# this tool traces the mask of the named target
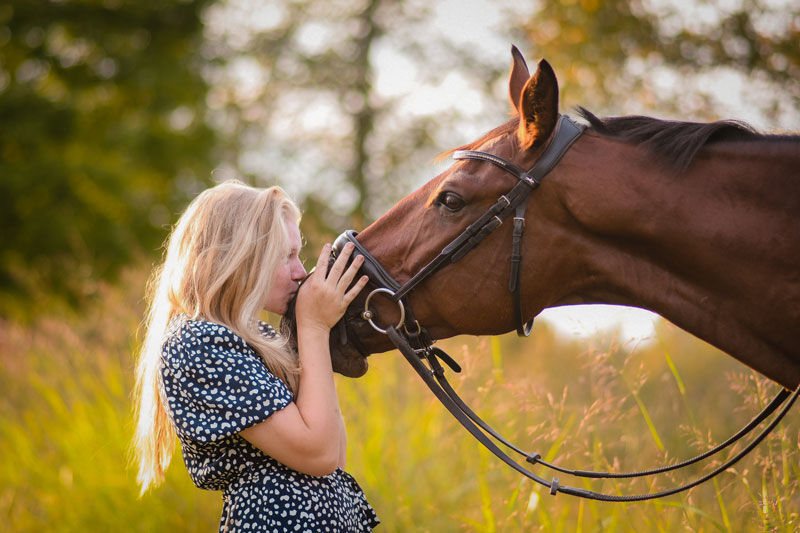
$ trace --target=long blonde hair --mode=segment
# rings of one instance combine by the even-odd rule
[[[155,269],[148,287],[149,301],[145,338],[137,361],[135,394],[136,424],[133,448],[139,467],[137,478],[143,494],[150,487],[161,483],[173,453],[176,437],[161,398],[159,373],[162,347],[170,322],[178,315],[215,322],[227,326],[259,354],[271,372],[283,380],[293,391],[297,390],[299,367],[297,357],[282,338],[269,339],[258,333],[257,320],[272,285],[272,275],[291,250],[286,221],[300,221],[299,209],[279,186],[266,189],[253,188],[237,181],[228,181],[206,190],[193,200],[179,219],[167,241],[163,263]]]

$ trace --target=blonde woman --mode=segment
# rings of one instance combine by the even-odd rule
[[[199,488],[224,491],[220,531],[370,531],[379,521],[356,481],[345,471],[346,437],[333,380],[328,343],[329,331],[368,280],[362,275],[348,291],[362,260],[358,257],[346,268],[352,249],[346,248],[326,275],[331,245],[324,246],[312,275],[298,288],[307,275],[298,257],[301,246],[298,209],[280,188],[256,189],[237,182],[226,182],[203,192],[188,206],[170,235],[163,263],[154,274],[146,335],[137,366],[137,424],[134,448],[139,464],[139,481],[143,492],[162,481],[178,436],[189,477]],[[262,309],[282,315],[296,293],[298,349],[295,354],[273,328],[257,319]]]

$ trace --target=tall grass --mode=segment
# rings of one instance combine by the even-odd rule
[[[518,475],[484,450],[449,416],[395,351],[371,357],[371,369],[362,380],[337,379],[349,434],[348,469],[359,481],[382,520],[384,531],[796,531],[800,525],[800,418],[795,411],[748,457],[716,479],[684,494],[661,500],[632,504],[601,503],[556,495]],[[164,485],[140,499],[127,453],[132,429],[130,402],[135,334],[143,309],[139,299],[144,278],[134,272],[127,277],[127,289],[107,289],[86,316],[43,319],[30,328],[0,322],[0,514],[6,531],[215,531],[221,507],[220,494],[194,489],[177,453]],[[465,367],[461,375],[448,374],[453,385],[481,416],[523,448],[566,466],[587,469],[635,470],[691,456],[728,437],[766,403],[778,388],[712,348],[662,322],[654,343],[621,345],[611,337],[579,342],[558,337],[540,323],[531,338],[457,338],[439,343]],[[694,469],[646,481],[576,480],[559,474],[562,483],[612,493],[640,493],[684,483],[720,463],[712,462]]]

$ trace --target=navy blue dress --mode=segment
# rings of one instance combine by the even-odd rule
[[[293,395],[284,382],[271,373],[258,355],[238,336],[225,326],[209,322],[190,320],[179,317],[172,324],[162,349],[161,376],[161,393],[169,416],[179,438],[186,467],[192,480],[198,488],[223,491],[223,507],[219,532],[265,531],[352,532],[369,531],[380,523],[355,479],[341,469],[323,477],[310,476],[291,469],[263,453],[237,433],[260,422],[293,401]],[[275,337],[276,331],[267,324],[258,323],[262,334]]]

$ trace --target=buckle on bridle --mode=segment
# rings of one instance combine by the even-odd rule
[[[420,321],[414,320],[414,324],[416,325],[417,331],[412,333],[408,330],[408,326],[405,324],[403,324],[403,328],[406,334],[406,335],[410,336],[415,335],[421,335],[422,333],[422,328],[419,322]]]

